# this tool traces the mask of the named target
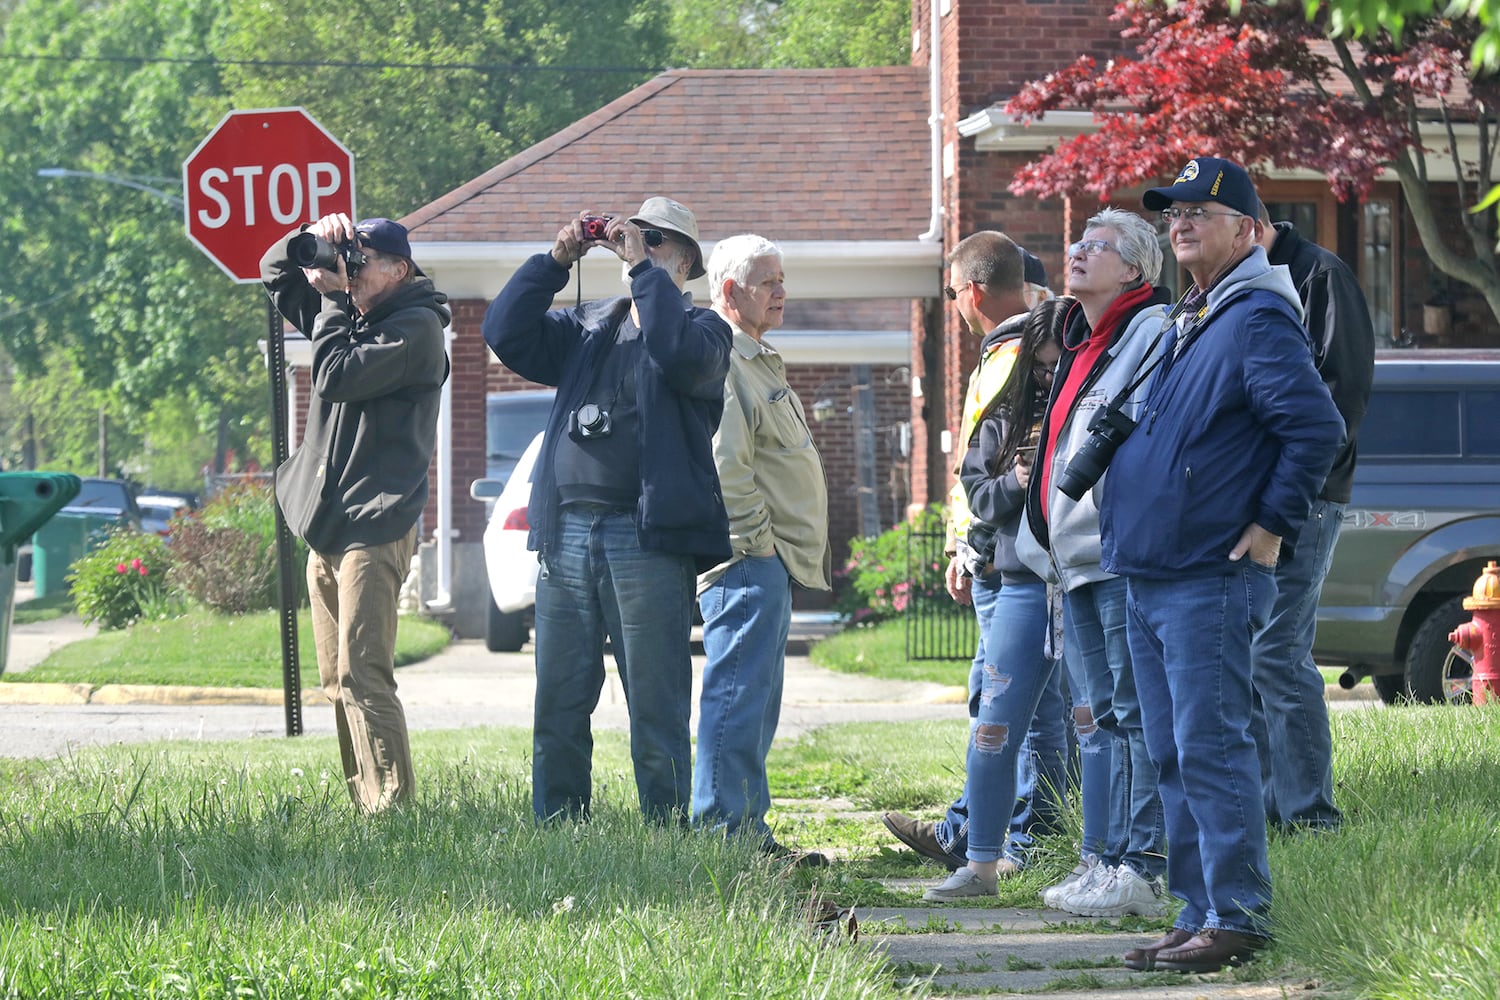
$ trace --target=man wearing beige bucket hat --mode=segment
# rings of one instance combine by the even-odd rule
[[[690,801],[690,633],[696,574],[731,558],[727,521],[711,443],[721,417],[733,335],[723,319],[684,295],[685,282],[705,273],[696,220],[689,208],[667,197],[650,197],[629,218],[583,212],[560,229],[550,253],[537,254],[522,265],[487,311],[482,327],[484,338],[501,362],[526,379],[558,388],[537,462],[529,509],[529,546],[540,558],[535,615],[537,691],[534,709],[533,808],[538,820],[588,816],[591,799],[591,717],[604,683],[603,641],[610,640],[628,703],[631,749],[641,810],[651,820],[685,822]],[[625,261],[630,295],[551,310],[578,259],[601,246]]]

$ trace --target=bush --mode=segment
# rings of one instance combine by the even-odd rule
[[[925,509],[909,522],[900,524],[873,538],[857,538],[850,542],[850,557],[839,574],[844,584],[839,609],[854,621],[875,621],[893,617],[930,601],[941,601],[945,609],[951,600],[946,593],[944,581],[945,560],[942,555],[943,515],[941,507],[933,506]]]
[[[172,581],[195,600],[221,613],[236,614],[277,607],[277,569],[274,502],[269,487],[256,484],[242,484],[224,490],[193,515],[174,524],[173,545],[175,560]]]
[[[161,537],[124,528],[112,529],[105,543],[75,562],[67,578],[75,607],[86,622],[97,622],[105,629],[121,629],[138,619],[168,617],[176,612],[176,602],[168,588],[168,575],[172,561],[171,554]]]

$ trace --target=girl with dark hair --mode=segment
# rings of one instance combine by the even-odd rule
[[[1027,730],[1057,663],[1047,655],[1046,635],[1050,624],[1046,583],[1016,557],[1015,542],[1024,506],[1042,420],[1061,351],[1061,333],[1072,299],[1062,298],[1041,303],[1028,316],[1009,378],[977,426],[959,473],[973,516],[968,538],[973,560],[969,568],[976,578],[1000,574],[1001,585],[984,643],[985,658],[980,685],[978,714],[973,723],[967,756],[969,780],[968,864],[923,895],[925,900],[938,901],[996,894],[1001,865],[1014,866],[1006,856],[1007,829],[1016,798],[1016,762]]]

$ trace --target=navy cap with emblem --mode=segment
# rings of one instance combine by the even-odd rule
[[[1229,160],[1212,157],[1199,157],[1187,162],[1171,186],[1149,189],[1143,194],[1142,205],[1150,211],[1162,211],[1174,202],[1214,202],[1255,218],[1260,202],[1252,180],[1243,167]]]

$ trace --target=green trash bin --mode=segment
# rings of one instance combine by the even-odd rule
[[[0,673],[7,661],[9,638],[13,617],[15,588],[17,580],[17,564],[13,547],[5,547],[0,553]]]
[[[45,524],[57,510],[78,495],[82,482],[71,474],[26,472],[22,473],[0,473],[0,672],[4,669],[8,653],[9,635],[13,618],[15,588],[17,573],[17,550],[21,543]]]
[[[32,571],[36,597],[41,598],[53,594],[66,592],[68,588],[67,576],[75,562],[103,541],[109,529],[118,522],[112,517],[80,512],[62,511],[57,513],[37,530],[33,538]]]

